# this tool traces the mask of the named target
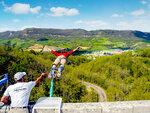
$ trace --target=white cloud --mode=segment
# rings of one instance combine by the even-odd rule
[[[28,14],[30,12],[35,14],[38,13],[41,8],[41,6],[36,6],[38,7],[32,8],[30,6],[30,4],[29,4],[16,3],[11,6],[13,7],[5,7],[4,11],[9,12],[11,12],[17,14]]]
[[[0,32],[8,31],[10,29],[7,27],[0,27]]]
[[[40,12],[41,6],[38,6],[34,8],[30,8],[31,13],[36,14],[38,14],[39,10]]]
[[[33,26],[28,25],[30,26],[24,26],[20,28],[13,28],[9,27],[6,25],[1,25],[0,28],[0,32],[10,31],[14,31],[23,30],[27,28],[39,28],[41,27]]]
[[[150,32],[150,20],[135,20],[131,22],[118,22],[115,27],[116,28],[122,30],[137,30],[141,31]]]
[[[74,8],[70,9],[62,7],[54,7],[50,8],[50,11],[54,13],[49,15],[54,16],[66,16],[64,15],[69,16],[79,15],[79,11],[78,10]]]
[[[79,20],[80,21],[76,21],[75,24],[81,25],[87,27],[89,29],[93,28],[94,29],[98,29],[96,28],[101,29],[109,28],[109,23],[107,23],[101,20],[85,21]]]
[[[20,20],[18,19],[14,19],[13,22],[16,23],[20,22]]]
[[[115,27],[118,29],[123,30],[130,30],[132,25],[130,23],[126,22],[118,22]]]
[[[140,2],[143,4],[147,4],[147,2],[143,0],[143,1]]]
[[[1,25],[0,30],[0,32],[11,31],[16,31],[18,29],[14,28],[11,28],[6,25]]]
[[[150,20],[142,19],[138,19],[140,20],[129,21],[131,22],[122,21],[114,23],[110,23],[100,20],[86,21],[80,20],[75,22],[76,26],[77,24],[76,28],[81,28],[89,30],[105,29],[109,29],[120,30],[137,30],[146,32],[150,32]]]
[[[139,9],[141,10],[138,10],[131,12],[131,15],[138,16],[140,16],[144,14],[145,13],[144,9]]]
[[[25,14],[29,13],[30,9],[30,5],[28,4],[26,4],[16,3],[11,6],[13,7],[5,7],[4,11],[9,11],[16,14]]]
[[[27,28],[40,28],[36,26],[24,26],[19,30],[23,30]]]
[[[115,18],[122,17],[123,17],[123,15],[115,14],[114,13],[111,17]]]

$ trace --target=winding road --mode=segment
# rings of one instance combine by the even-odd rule
[[[90,83],[82,81],[80,81],[81,83],[86,85],[87,87],[91,87],[95,90],[96,90],[99,96],[99,101],[102,102],[107,102],[107,97],[105,92],[102,88],[97,86],[98,85],[94,85]]]

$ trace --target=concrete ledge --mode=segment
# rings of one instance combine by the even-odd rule
[[[150,100],[146,100],[148,101],[134,101],[131,103],[133,106],[133,113],[150,113]]]
[[[97,102],[93,103],[62,103],[61,109],[61,113],[150,113],[150,100],[145,100],[141,101],[127,101],[111,102],[101,102],[95,103]],[[57,113],[59,112],[54,109],[55,110],[47,110],[49,109],[45,110],[44,109],[42,110],[38,110],[35,112],[40,113]],[[2,106],[4,107],[0,107],[0,113],[5,113],[5,111],[9,111],[10,106]]]
[[[150,113],[150,100],[144,100],[142,101],[125,101],[111,102],[107,102],[91,103],[63,103],[62,105],[61,112],[64,113]]]
[[[64,113],[101,113],[102,108],[100,104],[101,103],[63,103],[62,105],[61,112]]]
[[[102,109],[102,113],[132,113],[132,109],[133,107],[131,103],[132,102],[108,102],[106,103],[101,103]]]

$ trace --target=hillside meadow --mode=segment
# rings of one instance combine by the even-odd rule
[[[52,46],[56,46],[62,48],[68,48],[73,49],[77,46],[85,47],[88,49],[85,49],[90,51],[97,50],[111,50],[113,48],[135,48],[139,49],[147,47],[147,45],[150,45],[149,40],[139,39],[134,39],[133,41],[131,37],[131,39],[121,38],[113,38],[113,39],[106,37],[56,37],[58,38],[52,37],[45,37],[38,39],[40,38],[34,38],[30,37],[24,38],[19,38],[15,37],[13,38],[8,38],[1,40],[0,41],[0,45],[3,46],[11,46],[15,48],[23,49],[27,49],[34,45],[35,44],[39,44],[44,46],[45,45]]]

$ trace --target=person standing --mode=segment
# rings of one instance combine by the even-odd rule
[[[10,95],[11,101],[11,108],[9,112],[7,113],[29,113],[28,106],[29,99],[32,88],[42,80],[42,78],[47,76],[47,74],[46,73],[42,73],[40,77],[38,77],[36,81],[24,82],[25,81],[24,78],[25,74],[26,76],[26,72],[17,72],[14,76],[14,78],[16,82],[16,84],[12,85],[9,86],[4,93],[4,94],[1,99],[1,102],[7,103],[8,101],[7,99]]]

